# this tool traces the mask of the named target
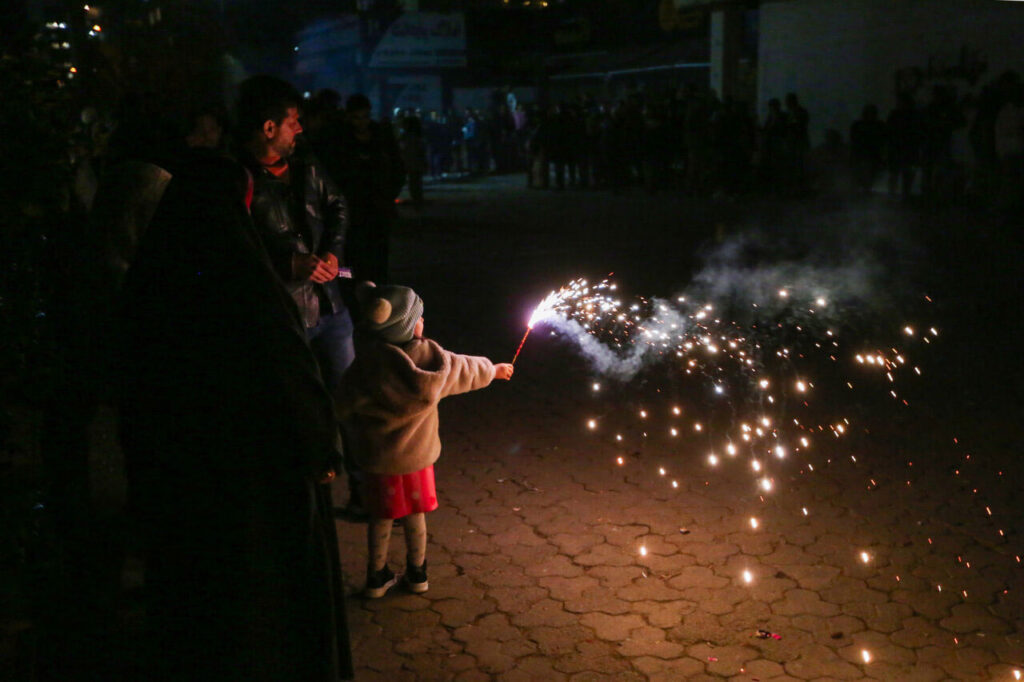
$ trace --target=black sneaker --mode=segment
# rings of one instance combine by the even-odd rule
[[[391,587],[397,583],[398,579],[386,564],[382,569],[375,571],[369,568],[367,572],[367,580],[364,592],[364,596],[371,599],[383,597]]]
[[[404,588],[410,592],[416,594],[424,593],[428,590],[427,567],[426,560],[420,568],[408,565],[402,581]]]

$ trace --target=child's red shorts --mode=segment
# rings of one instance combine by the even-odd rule
[[[397,519],[414,513],[429,512],[438,508],[433,467],[433,464],[421,470],[407,474],[395,475],[364,473],[363,485],[366,508],[370,517]]]

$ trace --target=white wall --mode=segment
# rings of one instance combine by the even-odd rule
[[[837,128],[846,140],[850,125],[867,102],[877,104],[884,118],[895,102],[897,70],[908,76],[925,75],[916,94],[920,102],[926,101],[933,81],[955,85],[959,94],[977,90],[1007,68],[1024,72],[1024,2],[1003,2],[996,0],[788,0],[761,3],[758,87],[759,114],[763,117],[769,98],[783,98],[787,92],[796,92],[811,115],[811,140],[815,146],[821,143],[825,129]],[[928,79],[928,67],[957,65],[961,60],[961,48],[965,47],[988,65],[974,86],[961,77]]]

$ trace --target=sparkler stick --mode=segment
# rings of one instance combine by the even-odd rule
[[[529,325],[517,349],[516,350],[513,358],[511,364],[514,365],[517,358],[529,334],[532,330],[532,325]]]

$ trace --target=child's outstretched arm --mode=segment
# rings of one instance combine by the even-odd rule
[[[441,396],[453,395],[483,388],[490,384],[495,378],[508,379],[511,375],[510,369],[503,369],[504,364],[495,365],[486,357],[462,355],[447,351],[443,351],[449,359],[449,373],[442,391]]]

